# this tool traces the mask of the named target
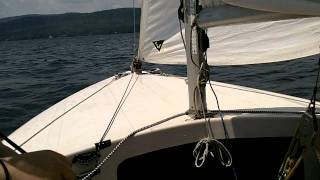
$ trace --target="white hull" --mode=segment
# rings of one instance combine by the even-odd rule
[[[116,80],[112,77],[91,86],[63,100],[37,116],[10,135],[11,139],[27,151],[33,151],[47,149],[54,150],[67,156],[71,159],[79,153],[95,150],[95,143],[99,142],[116,109],[131,78],[131,83],[128,89],[130,91],[117,116],[112,127],[104,140],[111,140],[113,145],[101,151],[100,161],[112,150],[115,145],[125,137],[136,130],[174,115],[188,111],[188,98],[187,86],[185,78],[150,74],[141,75],[129,74]],[[120,163],[128,158],[166,148],[196,142],[207,135],[203,119],[193,120],[187,114],[141,132],[128,139],[108,161],[101,167],[101,173],[94,179],[117,179],[117,168]],[[212,84],[217,94],[222,110],[252,110],[275,111],[304,111],[308,104],[309,100],[264,91],[216,82]],[[225,113],[224,117],[229,136],[233,139],[240,138],[291,137],[293,134],[301,115],[288,113],[284,114],[268,113]],[[212,125],[215,138],[220,139],[225,138],[220,118],[217,116],[210,119]],[[217,110],[216,101],[208,85],[207,87],[207,99],[208,109]],[[96,161],[85,165],[74,164],[74,169],[79,173],[90,169]]]

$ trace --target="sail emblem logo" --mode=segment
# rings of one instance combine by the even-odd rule
[[[160,52],[163,44],[164,42],[164,40],[160,40],[158,41],[154,41],[153,43],[157,50]]]

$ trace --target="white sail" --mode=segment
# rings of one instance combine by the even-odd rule
[[[309,56],[319,53],[320,37],[320,17],[301,17],[296,19],[275,20],[260,22],[247,22],[244,24],[232,24],[214,27],[208,29],[208,34],[210,41],[210,47],[208,50],[208,64],[217,66],[222,65],[235,65],[250,64],[265,63],[283,61]],[[139,58],[147,62],[162,64],[186,64],[185,50],[181,39],[177,12],[180,2],[179,0],[164,0],[160,1],[156,0],[145,0],[143,3],[140,37]],[[241,18],[241,12],[238,18]],[[227,21],[231,19],[224,19]]]
[[[219,26],[233,25],[238,24],[243,24],[261,22],[281,20],[287,19],[291,19],[305,17],[309,16],[299,15],[283,14],[279,13],[262,11],[255,10],[239,7],[223,4],[225,5],[219,6],[206,8],[201,11],[198,16],[197,23],[198,27],[205,28]]]
[[[285,14],[306,15],[319,16],[320,14],[320,1],[318,0],[222,0],[226,3],[236,6],[252,9],[264,11],[281,13]]]
[[[313,18],[296,19],[249,24],[229,26],[224,26],[212,28],[209,29],[210,47],[208,51],[208,63],[211,65],[235,65],[252,64],[276,62],[290,60],[313,55],[319,53],[320,39],[320,18],[317,17]]]
[[[178,0],[144,0],[142,6],[141,21],[140,30],[139,53],[139,58],[149,62],[153,61],[152,57],[160,55],[159,52],[164,52],[161,50],[165,49],[166,55],[172,53],[176,54],[177,52],[178,57],[181,56],[181,61],[185,61],[185,54],[180,36],[178,36],[179,32],[179,22],[177,14],[180,1]],[[158,44],[162,46],[157,49],[155,42],[160,42],[164,40],[164,44]],[[174,55],[172,54],[169,56],[174,57]]]

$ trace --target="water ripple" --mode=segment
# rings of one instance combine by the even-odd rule
[[[25,122],[57,102],[87,86],[111,76],[119,72],[128,70],[133,56],[132,45],[132,34],[119,34],[115,35],[88,36],[68,38],[70,37],[48,39],[0,42],[0,130],[7,134],[11,132]],[[241,66],[221,67],[211,67],[211,76],[214,80],[262,89],[306,98],[310,97],[315,76],[317,72],[317,56],[294,61],[271,64]],[[144,69],[152,69],[159,67],[163,72],[184,76],[186,76],[186,67],[179,65],[166,65],[144,64]]]

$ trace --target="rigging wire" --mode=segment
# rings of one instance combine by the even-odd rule
[[[313,91],[312,98],[311,96],[310,102],[308,106],[308,111],[311,113],[313,121],[314,126],[314,130],[317,131],[319,129],[319,125],[317,121],[316,113],[316,109],[317,93],[319,88],[318,87],[319,78],[320,74],[320,52],[319,54],[318,64],[317,71],[318,71],[317,74],[315,85]],[[319,49],[320,51],[320,47],[319,45]]]
[[[216,93],[214,89],[213,88],[210,78],[210,73],[209,75],[209,81],[208,79],[209,85],[210,87],[212,92],[213,92],[216,102],[217,107],[218,109],[218,113],[220,117],[223,127],[225,136],[227,140],[229,139],[229,135],[227,130],[223,116],[220,106],[220,104]]]
[[[136,19],[135,4],[135,0],[133,0],[133,5],[132,3],[133,7],[133,54],[135,57],[136,49]]]
[[[129,88],[131,83],[134,75],[134,73],[132,73],[129,81],[124,92],[116,109],[110,121],[109,121],[108,125],[101,138],[99,143],[102,143],[105,138],[109,132],[122,106],[131,92],[134,86],[137,81],[137,80],[139,77],[139,75],[137,75],[137,77],[134,82],[129,91]]]
[[[227,145],[230,149],[231,145],[229,141],[230,138],[226,127],[222,112],[220,108],[220,106],[218,98],[215,91],[214,90],[211,83],[210,76],[209,77],[209,84],[212,91],[215,97],[217,105],[219,116],[220,114],[220,118],[223,126],[224,132],[226,139],[226,140]],[[235,180],[237,180],[238,179],[237,174],[235,168],[232,164],[232,160],[231,158],[231,163],[230,165],[232,169]],[[230,153],[228,150],[226,151]],[[229,154],[230,156],[232,155],[230,154]],[[221,158],[220,161],[221,163]]]
[[[315,135],[318,133],[319,129],[318,119],[317,117],[318,113],[316,110],[317,93],[319,89],[318,87],[320,72],[320,52],[318,62],[316,81],[315,81],[313,90],[308,107],[304,113],[301,118],[300,124],[297,128],[293,136],[295,138],[291,142],[288,150],[281,165],[279,170],[277,180],[288,179],[293,179],[296,173],[296,168],[300,163],[302,158],[305,158],[304,150],[305,151],[310,148],[312,149],[312,145],[315,139]],[[313,129],[313,135],[311,135],[311,141],[306,133],[308,125],[305,123],[311,124],[309,121],[310,119],[313,121],[311,126]],[[295,150],[298,149],[303,149],[302,152]],[[311,147],[307,146],[311,145]],[[320,45],[319,48],[320,51]],[[303,141],[303,143],[300,142]]]
[[[212,83],[211,85],[210,73],[207,74],[209,75],[208,79],[210,87],[215,97],[216,102],[218,110],[223,127],[226,140],[226,141],[228,148],[231,148],[231,145],[229,141],[230,137],[229,136],[228,131],[226,127],[222,112],[220,106],[220,105],[217,94],[216,93],[213,88]],[[231,162],[230,167],[232,168],[234,179],[237,180],[238,178],[235,168],[232,163],[232,158],[231,153],[230,153],[228,149],[227,148],[227,152],[229,152],[230,154],[227,154],[231,156]],[[207,63],[207,54],[205,51],[204,58],[205,56],[205,60]],[[222,162],[221,160],[223,159],[220,159],[220,162]],[[225,145],[224,148],[226,148]]]
[[[205,107],[204,100],[205,100],[202,93],[201,94],[200,87],[200,82],[201,84],[200,75],[201,74],[203,67],[204,69],[204,62],[202,62],[200,69],[200,71],[198,75],[197,82],[197,87],[196,87],[198,91],[202,107],[203,118],[204,118],[206,126],[207,132],[207,133],[209,136],[209,138],[213,138],[214,136],[212,127],[210,121],[210,119],[207,119],[206,116],[206,111],[204,107]]]
[[[74,109],[81,105],[81,104],[85,102],[89,99],[95,95],[100,92],[108,86],[115,81],[115,78],[113,79],[102,87],[96,91],[92,93],[92,94],[85,98],[75,105],[73,106],[69,109],[47,124],[42,128],[35,133],[30,137],[23,142],[19,145],[20,147],[24,145],[30,141],[32,139],[38,135],[47,128],[64,116]]]
[[[320,72],[320,59],[319,57],[318,63],[318,67],[317,70],[318,68],[317,72],[318,70],[317,74],[314,88],[313,93],[311,98],[312,99],[310,100],[315,102],[317,94],[319,80]]]
[[[98,170],[99,170],[104,163],[111,158],[114,153],[119,149],[121,145],[136,134],[147,129],[149,129],[155,126],[162,124],[171,120],[177,118],[181,116],[186,115],[189,113],[187,112],[183,113],[180,113],[164,119],[162,120],[147,126],[141,128],[134,131],[130,134],[121,140],[110,152],[94,169],[83,178],[81,179],[84,180],[88,179]]]

